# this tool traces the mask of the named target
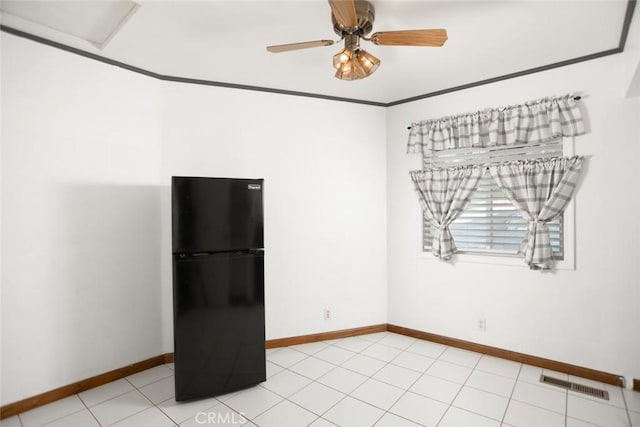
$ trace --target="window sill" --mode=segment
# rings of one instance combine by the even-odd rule
[[[529,269],[529,267],[524,260],[524,256],[512,256],[488,255],[484,255],[465,253],[458,253],[454,255],[450,261],[442,261],[437,258],[430,252],[425,252],[421,250],[418,255],[419,259],[424,260],[442,262],[449,262],[453,264],[462,263],[469,263],[506,266],[511,267],[517,267]],[[565,255],[565,259],[554,262],[554,268],[548,271],[552,272],[557,270],[570,271],[575,271],[575,265],[573,261]]]

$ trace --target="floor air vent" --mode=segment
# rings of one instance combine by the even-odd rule
[[[544,374],[540,376],[540,382],[553,385],[564,388],[568,390],[585,394],[606,400],[609,400],[609,395],[608,391],[564,380],[548,376]]]

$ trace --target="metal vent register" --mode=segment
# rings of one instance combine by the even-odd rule
[[[540,382],[553,385],[567,389],[571,391],[582,393],[588,395],[606,400],[609,400],[609,395],[608,391],[599,389],[581,384],[576,383],[552,377],[543,374],[540,377]]]

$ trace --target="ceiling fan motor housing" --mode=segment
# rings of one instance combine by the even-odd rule
[[[357,28],[347,28],[340,25],[336,20],[332,12],[331,17],[335,33],[342,37],[349,34],[356,34],[359,36],[365,35],[371,32],[375,18],[375,10],[372,4],[364,0],[358,0],[354,1],[357,18]]]

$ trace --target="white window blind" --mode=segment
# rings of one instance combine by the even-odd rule
[[[486,170],[467,206],[457,219],[449,226],[459,252],[501,255],[516,255],[527,233],[528,223],[511,203]],[[474,148],[440,151],[424,157],[424,168],[439,168],[478,164],[485,164],[510,160],[530,159],[548,157],[562,156],[562,145],[559,140],[551,143],[522,147],[510,147]],[[556,259],[563,259],[563,222],[561,216],[549,224],[553,254]],[[423,250],[430,250],[433,236],[432,226],[426,218],[423,222]]]

